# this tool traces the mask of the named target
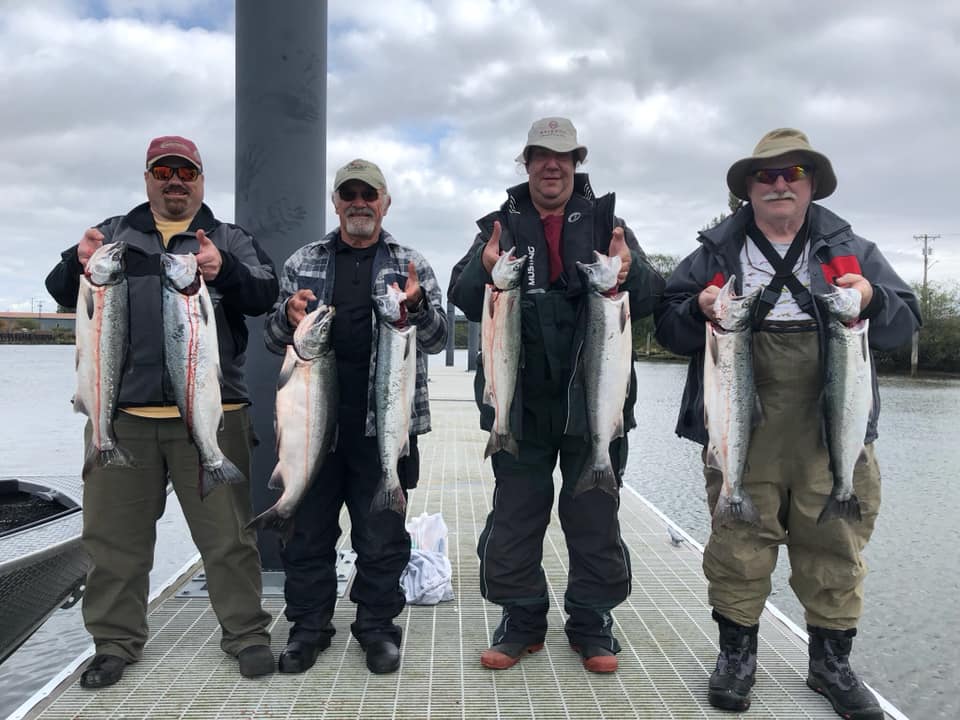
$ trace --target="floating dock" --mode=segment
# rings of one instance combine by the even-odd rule
[[[236,661],[219,650],[219,627],[206,597],[178,597],[178,592],[201,568],[198,557],[152,600],[149,616],[150,636],[142,661],[128,667],[120,684],[94,692],[78,687],[79,675],[93,648],[76,659],[9,719],[199,719],[208,720],[392,718],[424,719],[589,718],[729,718],[735,715],[710,708],[707,702],[707,682],[717,655],[717,630],[706,601],[706,584],[701,570],[702,548],[630,488],[623,490],[620,517],[623,538],[631,551],[633,594],[614,611],[614,631],[622,646],[617,673],[599,676],[585,670],[563,634],[567,553],[558,518],[554,515],[545,539],[543,563],[550,587],[550,625],[544,649],[505,671],[487,671],[478,660],[500,618],[500,609],[479,597],[476,545],[492,499],[493,476],[482,455],[488,437],[478,428],[478,412],[472,398],[472,375],[457,368],[431,368],[432,432],[420,439],[421,475],[419,487],[411,493],[407,516],[440,512],[449,528],[448,548],[453,571],[454,600],[434,606],[408,606],[397,621],[404,631],[401,668],[395,674],[379,676],[367,672],[363,652],[348,631],[356,609],[346,596],[338,601],[334,621],[338,630],[331,645],[307,673],[247,680],[239,675]],[[769,604],[760,623],[759,666],[751,709],[741,717],[837,720],[829,702],[805,686],[807,655],[804,633]],[[272,646],[276,656],[284,647],[288,629],[281,597],[266,597],[263,604],[274,617]],[[883,700],[889,719],[905,720],[905,716]],[[341,521],[347,543],[349,519],[345,511]]]

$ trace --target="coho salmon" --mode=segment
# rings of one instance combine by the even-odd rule
[[[162,296],[165,368],[172,385],[179,412],[198,451],[200,463],[199,491],[202,499],[218,484],[243,482],[245,478],[238,468],[223,454],[218,445],[217,433],[222,424],[223,414],[221,398],[218,340],[214,309],[194,255],[163,253],[161,257],[163,288]]]
[[[268,483],[270,489],[282,489],[282,494],[275,504],[252,520],[247,527],[269,528],[279,532],[285,545],[293,535],[295,511],[330,452],[335,449],[337,433],[337,411],[339,391],[331,334],[335,309],[322,304],[301,320],[293,334],[293,343],[287,347],[277,384],[275,411],[275,420],[278,461]]]
[[[481,353],[485,383],[482,399],[483,403],[494,408],[495,415],[484,457],[488,457],[502,449],[518,458],[519,448],[511,424],[511,410],[515,394],[521,351],[520,279],[526,256],[515,258],[513,254],[515,247],[501,255],[491,271],[493,283],[487,285],[485,289],[481,322]]]
[[[714,303],[715,321],[706,323],[706,341],[703,382],[705,423],[709,437],[706,452],[706,465],[723,473],[722,489],[714,510],[712,524],[715,531],[733,519],[759,525],[759,514],[742,484],[752,431],[762,415],[754,382],[751,323],[753,307],[760,290],[746,297],[733,296],[735,276],[731,276],[721,290]]]
[[[402,305],[407,295],[390,286],[387,295],[374,298],[378,327],[378,341],[375,374],[375,398],[377,438],[382,471],[381,479],[371,504],[371,513],[389,509],[404,516],[406,508],[406,501],[400,483],[397,465],[400,457],[409,455],[409,431],[416,385],[416,325],[405,325],[406,314]]]
[[[77,389],[73,399],[74,411],[84,413],[91,420],[92,436],[84,456],[83,475],[95,467],[110,465],[131,467],[134,463],[129,453],[118,444],[114,433],[113,424],[128,342],[129,304],[124,255],[127,244],[118,242],[102,245],[91,255],[81,276],[76,315],[76,357]]]
[[[632,334],[628,292],[619,292],[611,296],[606,294],[615,287],[622,262],[619,256],[608,256],[595,252],[596,263],[590,264],[577,263],[589,286],[586,301],[587,322],[582,354],[584,368],[587,421],[592,454],[584,467],[574,489],[574,496],[596,487],[615,497],[619,496],[618,481],[610,458],[610,442],[624,435],[623,410],[630,387],[632,363]]]
[[[830,293],[817,296],[818,303],[826,312],[827,336],[825,381],[823,395],[825,434],[833,480],[832,492],[818,519],[818,524],[837,517],[860,521],[861,515],[859,500],[853,490],[854,469],[864,452],[864,441],[873,404],[871,357],[868,341],[869,320],[859,320],[861,293],[853,288],[838,288]]]

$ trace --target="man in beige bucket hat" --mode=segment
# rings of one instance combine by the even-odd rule
[[[583,383],[575,370],[581,367],[587,287],[576,266],[595,263],[595,253],[620,257],[619,290],[629,292],[630,314],[637,319],[650,314],[664,281],[648,262],[632,231],[614,213],[614,194],[595,197],[586,174],[575,172],[588,153],[570,119],[548,116],[533,123],[518,159],[528,173],[528,181],[510,188],[502,207],[477,221],[480,230],[470,250],[452,271],[448,297],[473,321],[480,321],[492,269],[503,252],[526,257],[519,294],[520,331],[515,343],[521,344],[524,363],[517,375],[510,422],[511,433],[492,435],[488,451],[496,480],[495,500],[478,544],[482,596],[502,607],[502,618],[480,660],[488,669],[503,670],[543,647],[549,607],[548,590],[541,564],[544,537],[556,494],[553,476],[558,457],[562,476],[558,510],[571,555],[564,605],[569,617],[564,628],[571,646],[590,672],[607,673],[617,670],[620,646],[612,631],[612,610],[629,595],[631,577],[626,546],[621,541],[618,517],[619,485],[627,455],[626,436],[609,443],[611,465],[602,482],[578,483],[582,469],[591,468]],[[634,394],[622,391],[623,397],[613,395],[622,406],[625,431],[633,426]],[[495,358],[484,357],[478,368],[476,386],[483,389],[486,377],[494,377]],[[481,427],[491,431],[494,412],[491,404],[478,397]]]
[[[875,698],[850,668],[849,656],[862,608],[866,567],[861,554],[872,533],[880,504],[880,475],[872,444],[877,436],[877,380],[871,357],[870,372],[874,402],[866,425],[862,453],[853,473],[853,497],[841,503],[834,495],[835,478],[821,428],[825,422],[821,400],[828,363],[830,311],[820,298],[839,288],[854,288],[859,295],[859,323],[868,323],[870,348],[889,350],[909,342],[921,319],[916,296],[872,243],[855,234],[847,222],[814,201],[832,195],[838,183],[828,156],[813,149],[805,134],[789,127],[765,133],[750,156],[735,161],[726,173],[729,191],[748,203],[718,225],[700,232],[700,247],[681,262],[669,279],[656,316],[658,341],[672,351],[692,357],[676,433],[703,445],[708,506],[716,521],[702,558],[713,616],[718,623],[720,653],[708,686],[711,705],[736,712],[748,709],[756,672],[758,622],[768,595],[780,545],[787,545],[792,571],[790,583],[804,607],[809,637],[809,687],[826,696],[842,717],[881,720],[884,715]],[[753,307],[751,345],[756,389],[764,420],[751,431],[742,486],[741,514],[725,520],[726,497],[721,497],[724,478],[716,461],[723,439],[709,437],[704,420],[705,323],[716,321],[714,301],[729,280],[736,295],[757,294]]]

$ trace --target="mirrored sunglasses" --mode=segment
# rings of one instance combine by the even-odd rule
[[[359,194],[365,202],[373,202],[377,200],[379,196],[379,191],[373,188],[368,187],[360,191],[353,189],[348,189],[340,188],[337,192],[341,199],[346,202],[351,202],[355,200],[358,194]]]
[[[783,177],[786,182],[795,182],[809,176],[813,169],[810,165],[794,165],[789,167],[779,168],[765,168],[756,170],[750,174],[754,180],[762,184],[774,184],[778,177]]]
[[[195,182],[201,173],[196,167],[188,166],[174,168],[162,165],[153,165],[149,171],[154,178],[159,181],[169,181],[175,173],[182,182]]]

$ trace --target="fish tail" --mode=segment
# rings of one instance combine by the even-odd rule
[[[386,489],[386,476],[375,494],[371,504],[371,513],[376,513],[385,510],[392,510],[403,516],[406,510],[406,500],[403,494],[402,488],[397,484],[391,489]]]
[[[497,452],[504,450],[517,458],[519,457],[519,449],[517,441],[512,433],[508,432],[503,434],[496,433],[495,431],[491,430],[485,451],[484,460]]]
[[[598,488],[616,498],[619,496],[617,479],[608,458],[605,463],[587,463],[582,471],[574,488],[574,497],[592,489]]]
[[[200,478],[200,493],[201,499],[205,498],[216,486],[226,484],[233,484],[245,482],[246,478],[236,465],[226,457],[224,455],[221,465],[216,468],[211,468],[201,467]]]
[[[723,494],[719,497],[712,517],[712,527],[715,531],[728,524],[738,521],[758,526],[760,522],[759,514],[749,495],[745,490],[741,489],[739,500],[734,500]]]
[[[116,444],[109,448],[98,448],[91,442],[88,446],[81,475],[85,475],[92,470],[109,466],[134,468],[136,465],[130,452]]]
[[[250,521],[246,526],[247,529],[268,529],[277,532],[280,537],[280,542],[285,547],[293,537],[295,526],[294,518],[281,515],[276,504]]]
[[[859,500],[855,494],[851,494],[847,500],[839,500],[835,496],[831,495],[817,520],[817,525],[822,524],[831,519],[836,518],[843,518],[851,522],[855,521],[860,522],[862,518]]]

